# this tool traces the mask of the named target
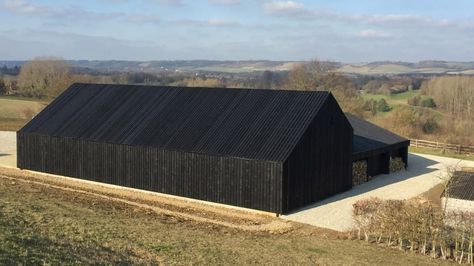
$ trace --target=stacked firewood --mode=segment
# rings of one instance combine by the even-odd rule
[[[405,164],[402,159],[403,158],[397,157],[393,158],[390,158],[389,169],[390,173],[399,171],[405,168]]]
[[[367,174],[367,161],[363,160],[364,161],[357,161],[353,163],[353,172],[352,170],[353,176],[353,186],[354,186],[367,182],[368,179]]]

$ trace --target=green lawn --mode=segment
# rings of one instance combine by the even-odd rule
[[[389,95],[380,94],[366,93],[361,93],[361,97],[365,100],[369,100],[372,99],[377,101],[383,98],[384,99],[391,105],[399,104],[408,105],[407,100],[412,97],[416,95],[420,95],[418,91],[408,91],[406,92]]]
[[[416,91],[409,91],[401,93],[389,95],[368,93],[364,92],[360,94],[362,99],[366,101],[372,99],[378,101],[381,99],[385,99],[389,106],[392,108],[391,111],[404,106],[408,106],[408,99],[409,99],[417,95],[423,99],[428,96],[421,95],[419,91],[415,90]],[[428,111],[435,114],[437,118],[441,118],[445,115],[441,111],[435,108],[430,108],[419,106],[410,106],[411,108],[416,109]],[[378,112],[376,115],[383,118],[391,112]]]

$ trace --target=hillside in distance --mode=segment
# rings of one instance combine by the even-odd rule
[[[415,63],[386,61],[365,63],[343,64],[338,68],[338,72],[349,74],[368,75],[383,75],[390,74],[394,75],[399,74],[457,74],[474,75],[474,62],[458,62],[438,61],[428,60],[426,61],[422,61]]]
[[[237,73],[251,73],[267,71],[289,71],[297,64],[304,61],[282,61],[260,60],[227,61],[211,60],[171,60],[149,61],[103,60],[66,60],[73,68],[104,72],[200,72]],[[341,73],[357,75],[387,75],[410,74],[455,74],[474,75],[474,62],[456,62],[427,60],[415,63],[407,62],[384,61],[363,63],[347,63],[329,62],[336,66],[336,71]],[[9,67],[20,66],[27,61],[0,61],[0,67],[5,66]]]

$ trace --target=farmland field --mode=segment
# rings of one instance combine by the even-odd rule
[[[407,100],[412,97],[420,94],[419,93],[418,91],[408,91],[406,92],[389,95],[379,94],[366,93],[362,93],[361,95],[364,100],[368,100],[372,99],[377,101],[381,99],[385,99],[389,105],[407,105]]]
[[[46,103],[36,100],[28,98],[5,96],[0,96],[0,130],[7,131],[15,131],[19,129],[31,119],[35,115],[45,107]]]

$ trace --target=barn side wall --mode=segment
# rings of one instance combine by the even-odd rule
[[[203,200],[243,207],[278,213],[282,212],[282,191],[281,186],[282,164],[277,162],[255,161],[236,158],[214,156],[163,150],[146,147],[137,147],[47,136],[43,136],[25,133],[17,133],[18,153],[18,167],[20,168],[123,186]]]
[[[284,165],[284,193],[285,203],[284,210],[287,212],[347,190],[352,187],[352,145],[353,131],[351,126],[336,101],[333,97],[329,97],[293,151]]]

